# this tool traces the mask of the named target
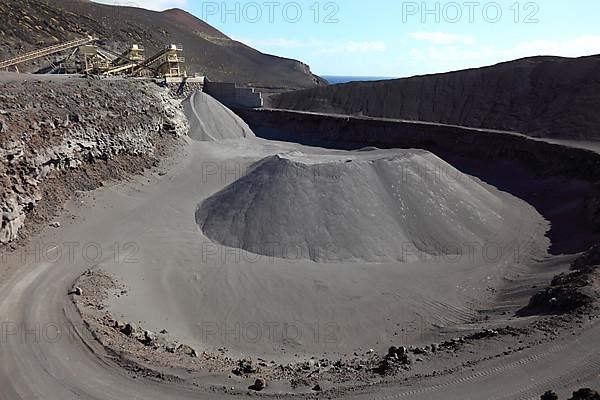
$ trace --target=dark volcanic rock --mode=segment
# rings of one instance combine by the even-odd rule
[[[232,371],[235,375],[239,376],[252,374],[260,372],[260,369],[254,365],[253,361],[244,359],[244,360],[239,361],[238,366]]]
[[[558,400],[558,397],[555,392],[551,391],[547,391],[541,396],[541,400]]]
[[[584,388],[577,391],[573,393],[573,396],[569,399],[572,400],[600,400],[600,394],[597,392],[593,390],[588,388]]]
[[[263,378],[257,378],[253,386],[251,386],[251,389],[256,391],[260,391],[264,390],[267,384],[265,379]]]
[[[137,331],[137,327],[135,323],[129,323],[123,328],[122,333],[128,336],[133,336],[135,335]]]
[[[72,294],[76,295],[77,296],[83,296],[83,292],[81,288],[79,287],[75,287],[72,292]]]
[[[403,346],[397,347],[392,345],[389,349],[387,354],[379,364],[378,368],[376,368],[376,372],[382,375],[392,374],[401,368],[406,369],[409,367],[412,362],[408,353],[408,350]]]
[[[424,121],[481,128],[515,131],[538,137],[581,139],[600,139],[600,114],[596,111],[600,105],[600,55],[574,59],[555,57],[539,57],[527,58],[483,68],[379,82],[358,82],[311,89],[281,94],[270,99],[273,107],[286,109]]]
[[[539,292],[532,297],[528,305],[517,314],[522,315],[529,315],[537,313],[568,313],[591,305],[600,299],[600,246],[596,245],[586,252],[573,262],[572,267],[572,272],[567,274],[563,273],[554,277],[549,287]]]

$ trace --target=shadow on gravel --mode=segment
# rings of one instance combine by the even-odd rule
[[[433,152],[462,172],[476,177],[527,202],[537,209],[539,213],[551,222],[551,229],[547,234],[551,242],[550,253],[554,255],[579,253],[587,250],[595,244],[600,243],[600,229],[590,218],[586,206],[586,200],[594,190],[598,190],[590,181],[544,172],[534,172],[523,162],[513,159],[486,158],[482,154],[481,158],[466,157],[459,155],[458,147],[451,149],[430,140],[422,142],[420,148]],[[339,150],[356,150],[373,147],[372,143],[362,142],[337,142],[315,139],[315,132],[305,135],[250,124],[257,136],[266,139],[299,143],[304,145]]]

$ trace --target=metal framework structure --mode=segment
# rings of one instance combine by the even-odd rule
[[[130,75],[143,76],[153,75],[167,78],[178,77],[185,77],[186,73],[182,67],[186,59],[179,54],[184,50],[181,45],[172,44],[166,47],[151,57],[146,59],[144,55],[144,48],[134,43],[127,51],[119,54],[93,44],[99,39],[90,36],[86,37],[30,52],[14,58],[0,62],[0,68],[7,68],[22,63],[74,48],[73,52],[58,65],[50,63],[49,73],[55,73],[59,71],[63,73],[83,73],[109,76],[126,74]]]
[[[180,45],[175,45],[173,44],[164,49],[163,51],[154,56],[154,59],[151,64],[156,67],[163,76],[168,77],[178,77],[182,76],[181,65],[185,63],[185,58],[178,54],[183,51],[183,47]]]
[[[12,66],[15,66],[21,63],[29,61],[63,51],[90,43],[95,41],[98,39],[91,36],[86,37],[88,38],[83,38],[48,47],[37,50],[6,60],[0,62],[0,69],[8,68]]]

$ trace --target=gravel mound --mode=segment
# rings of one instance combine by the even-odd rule
[[[212,97],[200,91],[194,93],[184,101],[184,108],[190,124],[190,130],[188,134],[192,139],[199,141],[218,141],[223,140],[256,137],[249,126],[238,116],[225,106]]]
[[[393,151],[390,156],[373,155],[369,152],[355,152],[352,157],[342,160],[313,160],[298,154],[271,156],[257,163],[240,179],[200,204],[196,213],[196,221],[206,236],[218,243],[247,250],[253,253],[288,259],[301,258],[324,262],[328,261],[359,260],[378,262],[397,260],[410,261],[423,254],[461,254],[468,243],[506,243],[519,235],[520,228],[527,220],[522,220],[523,203],[461,173],[431,153],[418,150]]]

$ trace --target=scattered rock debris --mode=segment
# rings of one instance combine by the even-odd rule
[[[83,295],[83,291],[80,287],[76,287],[69,293],[77,296],[81,296]]]
[[[257,391],[261,391],[265,389],[267,385],[267,383],[265,379],[263,378],[258,378],[257,380],[256,378],[254,385],[250,387],[253,390]]]
[[[577,312],[579,310],[588,310],[596,304],[600,298],[600,245],[596,245],[576,259],[571,266],[571,272],[557,275],[552,281],[550,286],[534,295],[527,306],[519,311],[518,315],[553,314],[561,314]]]
[[[246,375],[253,374],[260,372],[260,368],[254,365],[254,364],[252,360],[242,359],[244,360],[239,361],[238,366],[234,369],[232,370],[233,374],[240,376]]]
[[[227,348],[220,348],[215,351],[199,351],[189,344],[181,343],[169,335],[168,329],[163,329],[157,334],[132,321],[126,322],[115,318],[106,311],[104,303],[110,294],[127,295],[127,290],[109,275],[99,269],[85,272],[76,284],[83,294],[73,298],[95,339],[120,357],[120,361],[126,369],[164,380],[178,379],[158,371],[162,368],[178,368],[191,372],[205,370],[253,383],[246,387],[255,392],[265,391],[268,382],[289,382],[290,390],[308,390],[316,395],[321,392],[339,395],[350,389],[355,390],[375,384],[407,379],[412,376],[421,377],[451,374],[465,368],[472,369],[481,361],[512,354],[559,337],[561,332],[571,334],[573,330],[573,318],[580,317],[568,315],[536,320],[524,326],[497,326],[493,328],[481,328],[449,339],[423,346],[413,346],[393,345],[383,354],[371,350],[356,352],[352,356],[333,360],[329,358],[312,358],[306,361],[282,364],[267,360],[250,358],[236,359],[228,356]],[[455,359],[454,366],[439,370],[427,366],[432,362]],[[474,350],[482,348],[480,343],[484,344],[489,354],[483,356]],[[323,390],[323,383],[332,388]],[[228,392],[229,388],[225,386],[223,391]]]

